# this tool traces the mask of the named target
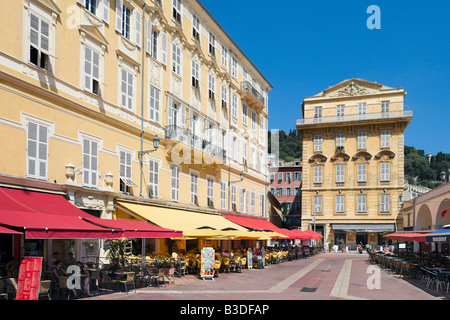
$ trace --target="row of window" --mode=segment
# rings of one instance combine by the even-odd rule
[[[45,125],[33,122],[28,122],[27,127],[27,176],[34,179],[47,180],[48,160],[48,136],[49,128]],[[82,138],[82,181],[84,187],[97,188],[98,184],[98,163],[99,141],[86,138]],[[137,186],[132,180],[132,152],[125,150],[120,150],[119,155],[119,188],[120,192],[132,194],[132,188]],[[159,178],[160,162],[151,158],[148,163],[149,165],[149,174],[148,185],[150,198],[159,198]],[[243,188],[241,190],[241,212],[255,214],[255,202],[256,194],[255,190],[249,191]],[[171,169],[171,201],[179,201],[179,193],[180,189],[179,180],[179,168],[172,165]],[[191,203],[198,205],[198,174],[190,173],[190,195]],[[207,178],[207,205],[211,207],[217,207],[214,203],[214,178]],[[220,186],[220,209],[226,209],[226,182],[221,181]],[[231,191],[232,203],[236,204],[236,186],[232,186]],[[260,197],[260,214],[263,215],[264,203],[264,196],[261,192]]]
[[[285,172],[284,175],[284,181],[288,182],[295,181],[301,181],[301,172],[292,172],[294,173],[289,172]],[[282,172],[278,172],[278,182],[282,182],[283,180],[283,174]],[[270,180],[272,183],[275,179],[275,173],[270,173]],[[291,181],[291,177],[292,175],[292,179]]]
[[[367,166],[366,162],[361,164],[357,164],[356,168],[357,178],[357,183],[363,183],[367,182]],[[390,182],[390,162],[381,162],[380,165],[380,182]],[[345,183],[345,165],[336,165],[335,176],[335,183]],[[323,166],[313,166],[314,176],[314,183],[318,184],[322,183],[323,179],[323,170],[324,172]]]
[[[357,150],[367,150],[367,132],[362,131],[357,133]],[[383,148],[390,148],[390,130],[382,130],[381,132],[380,147]],[[313,139],[314,148],[314,152],[322,152],[323,136],[319,134],[320,135],[314,135],[314,141]],[[345,133],[336,133],[336,146],[337,150],[344,150],[345,142]]]
[[[367,114],[367,103],[365,102],[361,102],[363,103],[358,103],[358,113],[360,117],[360,119],[364,119],[366,114]],[[336,106],[336,115],[338,119],[342,119],[343,121],[345,114],[345,106],[346,105],[342,104]],[[381,113],[389,113],[390,101],[381,101]],[[314,110],[314,119],[318,119],[322,118],[322,106],[316,106]]]
[[[379,211],[382,213],[390,213],[390,194],[380,194],[379,201]],[[356,208],[358,213],[367,213],[367,194],[357,194],[357,204]],[[345,195],[335,195],[335,213],[345,213]],[[323,196],[313,196],[313,212],[316,214],[322,214],[323,212],[322,200]]]
[[[289,188],[271,188],[271,193],[276,196],[296,196],[300,194],[300,188],[298,187],[291,188],[287,187]]]

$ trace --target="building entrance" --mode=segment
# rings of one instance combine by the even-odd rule
[[[357,245],[361,243],[364,245],[366,245],[368,242],[368,234],[366,233],[358,233],[357,231],[356,236],[356,245]]]

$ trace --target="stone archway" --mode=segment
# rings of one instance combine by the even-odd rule
[[[450,198],[447,198],[443,199],[441,203],[440,203],[436,213],[436,219],[435,217],[436,224],[435,224],[437,229],[441,228],[442,226],[450,224],[450,209],[445,215],[443,219],[441,215],[441,214],[444,209],[449,208],[450,208]]]
[[[433,225],[433,222],[431,213],[430,209],[427,204],[422,204],[419,209],[418,211],[416,225],[418,230],[431,230]]]

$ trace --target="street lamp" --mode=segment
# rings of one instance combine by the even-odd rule
[[[144,154],[148,154],[156,151],[159,147],[160,140],[157,134],[155,136],[153,139],[153,145],[154,149],[152,150],[142,150],[138,152],[138,156],[140,163],[140,195],[142,198],[142,185],[143,167],[143,158]]]

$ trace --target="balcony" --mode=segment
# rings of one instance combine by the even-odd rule
[[[182,128],[175,125],[171,125],[164,128],[165,132],[165,139],[174,141],[182,143],[201,152],[216,158],[222,161],[225,160],[226,154],[224,149],[220,147],[215,145],[206,139],[195,135],[187,129]]]
[[[374,113],[358,114],[354,114],[342,116],[323,117],[302,119],[297,119],[296,124],[297,128],[305,127],[313,125],[314,126],[322,124],[328,125],[331,124],[336,124],[366,121],[381,121],[381,122],[385,121],[389,122],[396,121],[400,120],[409,122],[412,118],[413,113],[412,110],[402,110],[400,111],[395,111]]]
[[[252,108],[254,108],[258,110],[262,110],[264,108],[265,104],[265,100],[263,96],[247,81],[243,81],[241,85],[241,93],[245,102],[249,104]]]

